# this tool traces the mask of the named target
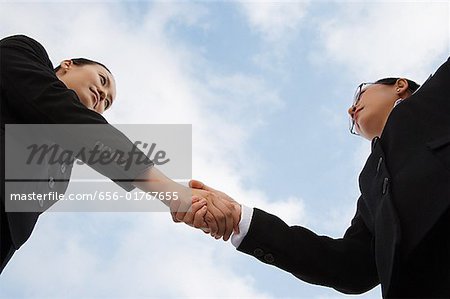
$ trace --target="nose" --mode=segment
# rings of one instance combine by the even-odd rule
[[[351,115],[349,116],[353,118],[353,115],[356,110],[356,106],[351,106],[348,110],[348,114]]]
[[[99,113],[102,114],[104,111],[104,107],[102,104],[102,102],[106,99],[107,95],[105,90],[102,88],[97,88],[97,92],[99,96],[99,98],[97,102],[95,102],[93,109],[94,110]]]
[[[100,89],[98,90],[100,97],[100,99],[98,100],[103,101],[105,98],[106,100],[107,95],[105,90],[104,89]]]

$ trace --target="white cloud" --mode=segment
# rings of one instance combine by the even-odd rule
[[[333,17],[319,25],[320,31],[319,38],[320,47],[311,57],[322,66],[332,63],[340,64],[348,71],[350,75],[358,80],[373,80],[388,76],[405,76],[422,83],[434,69],[436,59],[448,54],[449,46],[449,2],[433,1],[390,2],[385,1],[381,2],[351,2],[340,5]]]
[[[302,22],[306,14],[307,8],[310,1],[248,1],[244,0],[237,2],[239,9],[246,18],[249,25],[253,32],[256,32],[264,40],[265,44],[262,51],[254,55],[253,61],[262,68],[277,72],[284,73],[282,69],[284,58],[288,50],[290,44],[297,36],[300,30]]]
[[[307,5],[309,1],[239,1],[239,3],[242,8],[243,13],[245,14],[252,29],[262,35],[263,38],[271,42],[276,42],[287,37],[289,35],[298,30],[300,23],[305,15]]]
[[[199,298],[203,297],[232,298],[237,291],[242,297],[269,298],[266,293],[253,289],[254,281],[252,277],[240,276],[232,270],[233,256],[228,244],[206,240],[208,237],[181,225],[175,225],[163,213],[109,214],[95,213],[83,216],[72,214],[61,214],[57,213],[44,215],[39,221],[38,230],[25,247],[18,252],[5,277],[20,279],[20,285],[27,285],[24,294],[27,298],[77,298],[81,297],[98,298],[169,298]],[[54,228],[64,222],[67,217],[72,223],[63,229]],[[127,228],[111,232],[110,228],[121,224]],[[217,288],[225,279],[227,288]],[[92,221],[96,225],[89,225]]]

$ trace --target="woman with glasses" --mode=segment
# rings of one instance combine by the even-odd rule
[[[350,117],[350,133],[357,135],[361,135],[366,139],[371,140],[376,136],[380,135],[383,128],[392,109],[404,99],[410,96],[419,88],[418,84],[411,80],[402,78],[387,78],[379,80],[374,83],[361,83],[356,90],[352,106],[348,110]],[[375,98],[378,100],[371,100]],[[360,112],[364,109],[364,112]]]
[[[361,294],[380,284],[383,298],[450,298],[450,84],[450,58],[421,86],[410,80],[402,78],[389,78],[359,85],[352,104],[348,111],[350,118],[350,131],[370,141],[372,150],[359,177],[359,183],[361,194],[358,200],[356,213],[343,237],[337,239],[318,235],[302,226],[289,226],[276,216],[259,209],[240,206],[239,234],[233,234],[231,240],[237,250],[253,256],[262,262],[276,266],[307,282],[330,287],[347,294]],[[191,181],[190,186],[221,194],[222,198],[227,198],[222,192],[213,189],[198,181]],[[228,196],[230,202],[236,202]],[[202,215],[197,213],[196,218]]]

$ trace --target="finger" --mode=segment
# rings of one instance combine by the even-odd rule
[[[226,217],[221,209],[217,208],[217,206],[212,202],[213,203],[208,205],[208,210],[213,216],[217,225],[217,230],[214,235],[215,239],[219,239],[225,234],[227,227],[227,221]],[[232,226],[232,222],[231,220],[231,224]]]
[[[175,216],[177,220],[180,220],[178,221],[183,222],[184,217],[186,216],[187,212],[181,212],[177,211]]]
[[[170,212],[171,214],[172,220],[177,223],[182,222],[180,221],[177,219],[176,218],[176,213],[174,212]]]
[[[197,217],[196,214],[202,207],[205,207],[206,209],[206,201],[204,200],[200,200],[191,205],[192,211],[186,213],[183,219],[183,222],[187,224],[192,226],[194,222],[194,217]],[[201,218],[203,220],[203,214]],[[203,221],[202,222],[203,225]]]
[[[207,207],[208,206],[204,205],[194,214],[193,225],[196,228],[203,228],[207,227],[207,223],[206,223],[204,218],[207,212]],[[209,232],[209,229],[208,230]]]
[[[192,205],[192,216],[193,214],[192,225],[197,228],[206,227],[207,227],[207,223],[206,223],[204,218],[206,214],[207,210],[207,203],[205,199],[204,198],[200,198],[197,196],[193,196],[193,201],[198,201]]]
[[[216,233],[217,235],[218,227],[217,223],[214,217],[210,211],[208,210],[205,216],[206,217],[204,217],[208,227],[209,227],[209,231],[212,236],[215,236]],[[209,207],[208,208],[209,210]]]
[[[181,221],[183,220],[186,215],[186,213],[191,211],[192,201],[192,196],[189,201],[186,199],[181,200],[177,200],[178,203],[177,208],[175,211],[176,213],[176,218]]]
[[[177,220],[176,214],[179,206],[179,202],[177,201],[171,201],[170,206],[170,211],[173,221],[179,223],[177,222],[181,222],[178,218]]]
[[[202,182],[197,180],[190,180],[189,185],[191,188],[198,189],[202,189],[208,191],[218,191],[213,188],[208,186]]]
[[[193,180],[193,179],[189,181],[189,187],[196,189],[202,189],[204,184],[200,181],[196,180]]]
[[[220,230],[224,233],[220,236],[223,236],[223,240],[226,241],[229,239],[235,227],[235,221],[233,217],[233,213],[228,204],[219,199],[215,198],[213,198],[212,202],[214,207],[221,211],[223,217],[225,217],[224,219],[224,223],[223,230]]]
[[[209,234],[210,233],[210,229],[207,227],[203,227],[201,228],[200,228],[204,233]]]
[[[206,206],[206,200],[201,200],[193,204],[192,205],[191,210],[192,208],[191,212],[186,213],[188,214],[192,214],[193,215],[197,212],[204,206]]]

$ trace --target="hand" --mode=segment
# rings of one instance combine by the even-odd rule
[[[173,220],[176,222],[184,221],[189,225],[204,225],[209,227],[211,234],[217,238],[224,237],[224,240],[228,240],[232,232],[233,227],[237,227],[239,218],[235,221],[232,213],[234,206],[230,205],[228,201],[219,200],[218,195],[209,191],[198,189],[191,189],[183,186],[166,177],[163,173],[154,167],[153,167],[139,175],[133,183],[137,187],[146,192],[177,192],[178,198],[163,202],[170,207]],[[203,217],[205,221],[199,224],[201,219],[194,219],[194,214],[190,215],[192,202],[192,193],[205,199],[207,203],[207,209],[206,213]]]
[[[238,226],[239,218],[235,218],[234,211],[235,207],[231,203],[226,200],[222,199],[218,194],[210,191],[199,189],[192,189],[194,195],[200,196],[207,200],[207,204],[208,212],[204,218],[207,225],[208,230],[202,229],[205,231],[209,231],[210,234],[217,239],[223,238],[224,242],[228,240],[233,232],[233,229]],[[198,220],[194,218],[197,222]]]
[[[183,222],[187,224],[196,228],[200,228],[209,232],[208,228],[208,224],[204,220],[207,213],[207,203],[205,199],[193,195],[192,200],[191,212],[185,213],[183,218],[179,221],[176,217],[177,212],[172,212],[172,215],[175,222]],[[195,220],[194,218],[195,215]]]
[[[234,227],[237,226],[233,217],[233,211],[234,207],[226,201],[222,201],[217,194],[207,191],[199,189],[188,189],[190,194],[194,194],[194,201],[192,201],[192,196],[188,196],[185,194],[177,200],[173,200],[170,204],[171,215],[174,222],[183,222],[191,226],[202,228],[205,232],[209,233],[217,239],[223,238],[225,242],[230,238]],[[194,215],[198,211],[194,211],[194,207],[191,207],[191,203],[195,203],[199,201],[203,201],[206,202],[207,208],[206,214],[200,213],[194,220]]]
[[[197,180],[192,180],[189,182],[189,186],[194,189],[206,191],[208,196],[215,195],[212,198],[212,202],[215,206],[212,210],[218,209],[221,211],[225,211],[227,210],[232,213],[226,218],[224,218],[228,220],[227,225],[228,226],[230,222],[230,217],[232,218],[234,225],[233,223],[234,232],[239,234],[239,225],[241,213],[241,205],[234,200],[226,194],[220,191],[214,189]],[[199,223],[202,217],[205,217],[206,222],[211,225],[211,221],[208,221],[208,214],[205,215],[204,214],[196,212],[193,221]],[[212,226],[208,226],[211,232],[211,235],[217,239],[219,238],[215,232],[214,222]],[[228,239],[231,234],[231,231],[228,236],[227,232],[224,236],[224,241],[228,240]],[[208,211],[211,207],[208,202]],[[208,232],[208,231],[201,227],[203,231]]]

